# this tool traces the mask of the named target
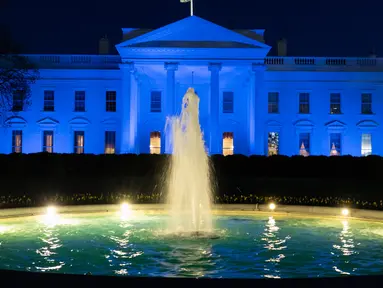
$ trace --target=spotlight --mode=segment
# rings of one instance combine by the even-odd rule
[[[341,212],[343,216],[348,216],[349,214],[349,210],[345,208],[344,209],[343,208]]]
[[[131,210],[130,205],[126,203],[122,203],[121,206],[121,212],[126,213],[124,212],[129,212]]]
[[[276,206],[274,203],[270,203],[269,206],[270,211],[271,210],[275,210]]]
[[[122,203],[121,206],[120,210],[122,219],[126,219],[130,217],[128,216],[131,216],[132,212],[132,210],[129,204],[125,203]]]
[[[50,207],[47,207],[47,213],[46,215],[50,217],[55,216],[56,214],[56,208],[52,206],[48,206]]]
[[[50,206],[46,208],[46,213],[43,217],[43,220],[45,224],[50,225],[54,225],[59,224],[60,220],[59,216],[57,213],[57,209],[54,207],[52,206]]]

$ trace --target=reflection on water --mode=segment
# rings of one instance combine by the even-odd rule
[[[383,224],[351,220],[345,221],[341,224],[339,220],[311,219],[280,218],[276,216],[268,218],[263,216],[253,217],[219,217],[215,219],[218,229],[212,237],[168,235],[164,231],[168,219],[164,216],[144,215],[121,220],[120,215],[83,216],[67,222],[67,216],[63,215],[59,225],[48,225],[34,218],[17,222],[0,221],[1,232],[0,239],[0,269],[11,269],[66,273],[85,274],[90,272],[94,275],[114,275],[178,277],[273,278],[298,277],[318,277],[339,276],[343,274],[360,275],[376,275],[382,273],[383,261],[383,238],[371,231],[383,231]],[[80,225],[62,225],[71,222]]]
[[[346,271],[348,269],[355,271],[356,269],[351,267],[350,263],[350,257],[359,253],[355,249],[354,236],[348,220],[341,221],[343,227],[338,237],[339,237],[340,244],[334,244],[333,247],[335,251],[330,253],[335,257],[334,262],[338,262],[338,266],[333,266],[334,271],[341,274],[346,275],[351,275],[351,273]]]
[[[132,265],[131,259],[139,256],[143,254],[143,251],[136,251],[133,244],[130,240],[132,233],[133,224],[126,222],[127,218],[122,218],[122,222],[118,225],[122,228],[122,235],[116,235],[116,233],[110,232],[113,235],[106,235],[112,241],[114,245],[109,249],[109,254],[105,256],[109,263],[109,267],[113,267],[115,274],[120,275],[128,275],[129,271],[128,267]]]
[[[339,239],[341,243],[341,245],[333,245],[333,248],[340,250],[343,256],[350,256],[356,253],[356,251],[354,251],[355,245],[354,246],[353,234],[349,224],[347,220],[343,220],[345,221],[342,221],[343,228],[339,235]]]
[[[208,272],[213,272],[215,269],[215,265],[214,256],[212,252],[212,244],[208,242],[201,242],[197,240],[194,244],[187,240],[185,243],[179,242],[170,246],[170,251],[166,254],[167,262],[161,262],[161,265],[165,266],[168,270],[172,270],[166,275],[169,277],[181,276],[186,277],[201,277],[208,276]]]
[[[287,248],[286,241],[291,238],[288,236],[282,239],[279,235],[280,227],[278,227],[274,218],[269,216],[269,220],[266,223],[262,239],[265,242],[263,246],[266,250],[267,258],[266,256],[264,268],[265,273],[264,277],[269,278],[280,278],[280,270],[278,269],[280,262],[286,257],[282,252]]]
[[[41,231],[42,236],[38,238],[40,239],[42,246],[35,252],[40,256],[41,256],[40,260],[37,260],[37,263],[33,263],[36,269],[43,272],[51,270],[58,271],[66,264],[62,261],[58,260],[59,256],[59,252],[58,250],[62,245],[59,238],[59,233],[55,227],[55,225],[49,225],[43,227]]]

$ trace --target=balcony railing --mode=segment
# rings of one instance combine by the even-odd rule
[[[118,65],[121,61],[120,56],[116,55],[25,55],[31,62],[37,64],[39,68],[48,69],[63,69],[67,68],[82,69],[118,69]]]
[[[365,71],[383,71],[383,58],[375,58],[371,57],[361,58],[348,58],[318,57],[266,57],[263,63],[267,66],[268,70],[276,71],[281,70],[313,70],[342,71],[346,70]],[[31,62],[36,63],[41,69],[63,69],[67,68],[78,69],[118,69],[118,65],[121,61],[120,56],[116,55],[25,55]]]
[[[383,58],[375,58],[371,57],[363,58],[345,58],[337,57],[339,58],[329,57],[265,57],[264,63],[268,68],[270,70],[330,70],[328,71],[337,70],[351,70],[374,71],[378,70],[383,71]]]

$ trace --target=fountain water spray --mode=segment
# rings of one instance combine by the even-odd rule
[[[173,152],[170,166],[168,188],[168,199],[170,206],[170,212],[171,216],[169,226],[170,233],[186,233],[199,234],[212,232],[211,201],[211,183],[209,161],[205,148],[199,121],[199,98],[195,93],[193,88],[189,88],[183,98],[182,105],[182,111],[180,116],[169,119],[167,124],[171,126]]]

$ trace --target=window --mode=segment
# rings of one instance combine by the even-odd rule
[[[116,91],[107,91],[106,94],[106,111],[109,112],[116,112]]]
[[[223,155],[225,156],[229,155],[233,155],[234,153],[233,132],[224,132],[223,135]]]
[[[44,90],[44,106],[43,110],[46,111],[51,112],[49,111],[54,111],[54,91],[50,90],[46,90],[45,92]]]
[[[233,113],[234,111],[234,93],[232,92],[223,92],[223,113]]]
[[[156,131],[150,133],[150,154],[161,154],[161,136],[160,132]]]
[[[367,156],[372,154],[372,141],[371,134],[362,134],[362,138],[361,153],[362,156]]]
[[[105,149],[104,153],[107,154],[115,154],[115,148],[116,136],[116,132],[114,131],[105,131]]]
[[[309,103],[310,94],[308,93],[300,93],[299,96],[299,113],[303,114],[307,114],[310,113],[310,101]]]
[[[151,97],[150,108],[150,112],[161,112],[161,98],[162,94],[161,91],[151,91]]]
[[[53,153],[53,131],[44,131],[43,134],[43,152]]]
[[[12,153],[22,153],[22,131],[20,130],[13,130],[12,133]]]
[[[333,156],[337,156],[341,155],[341,133],[331,133],[330,136],[330,155]]]
[[[84,152],[84,131],[75,131],[74,134],[74,153],[79,154],[83,154]]]
[[[268,95],[268,113],[270,114],[274,113],[278,113],[279,111],[279,93],[277,92],[269,92]]]
[[[299,147],[300,155],[305,156],[305,157],[310,155],[310,133],[300,133],[299,136]]]
[[[370,93],[363,93],[361,96],[361,113],[364,114],[372,114],[372,94]]]
[[[13,95],[12,102],[12,111],[17,112],[22,111],[24,107],[24,91],[20,90],[16,91],[14,91],[12,97]]]
[[[330,114],[341,114],[341,94],[339,93],[331,93],[330,96]]]
[[[85,112],[85,91],[75,91],[75,112]]]
[[[268,135],[268,156],[277,155],[279,154],[279,133],[277,132],[269,132]]]

